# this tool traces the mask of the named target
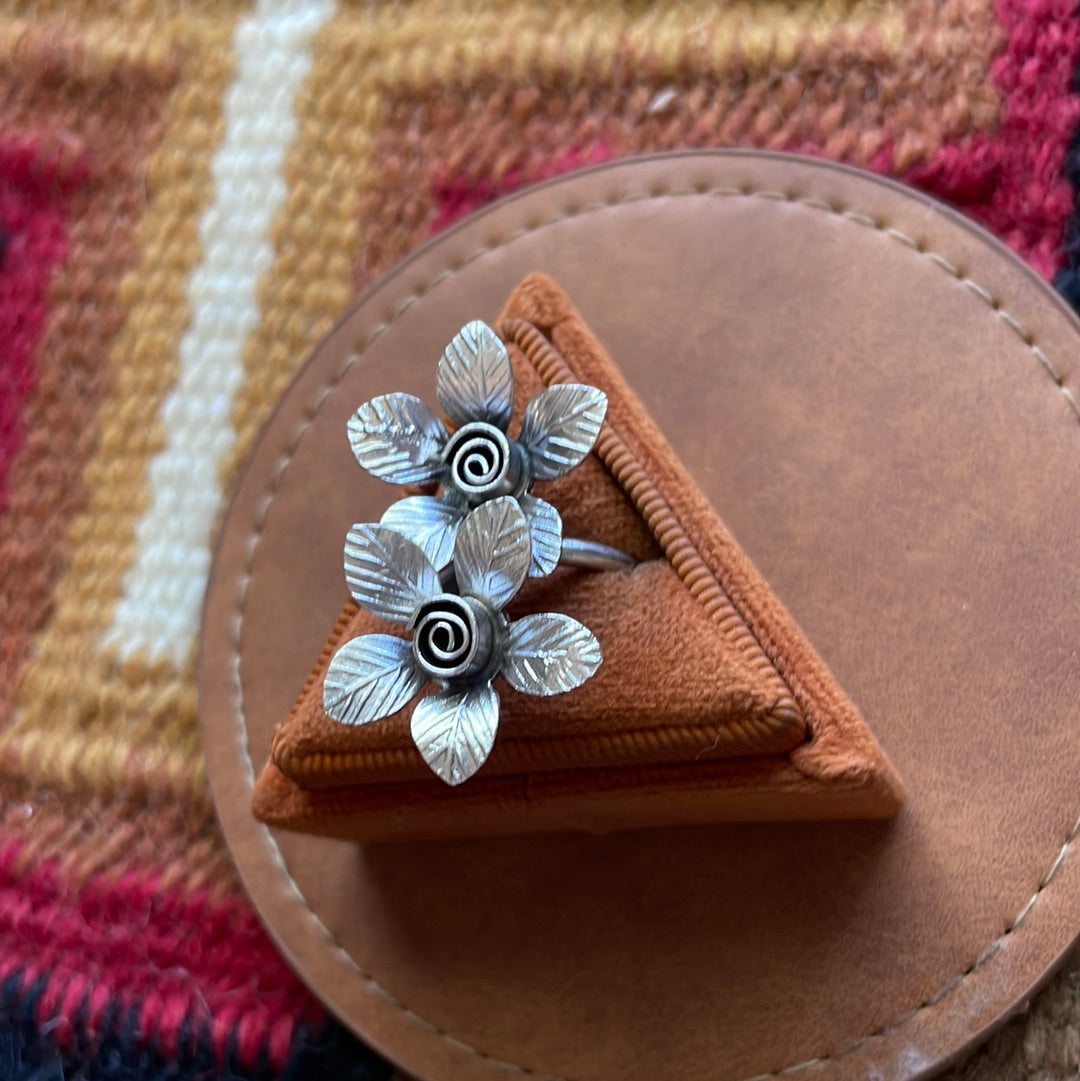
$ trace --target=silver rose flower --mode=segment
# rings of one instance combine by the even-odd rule
[[[450,562],[458,529],[471,510],[489,500],[506,496],[516,497],[528,521],[532,540],[530,575],[549,575],[560,560],[562,520],[552,505],[528,494],[534,481],[559,478],[581,462],[593,447],[605,415],[608,401],[601,390],[580,384],[556,385],[541,391],[527,407],[517,440],[507,438],[513,398],[513,374],[507,350],[492,329],[480,320],[466,324],[448,345],[437,366],[436,396],[456,428],[452,435],[425,402],[404,392],[382,395],[362,404],[348,422],[348,439],[359,464],[379,479],[400,484],[441,484],[439,495],[408,496],[391,505],[380,522],[413,541],[439,571]]]
[[[528,615],[511,622],[502,611],[526,579],[530,563],[530,531],[526,517],[513,497],[500,497],[471,512],[458,529],[453,554],[457,593],[444,592],[434,564],[417,545],[386,526],[357,524],[349,532],[345,549],[345,570],[350,592],[359,605],[378,617],[407,626],[412,632],[411,641],[385,634],[364,635],[348,641],[333,656],[324,683],[324,711],[342,724],[359,725],[375,722],[398,711],[432,680],[439,688],[416,704],[410,721],[413,740],[428,765],[446,783],[457,786],[481,768],[495,741],[500,702],[491,682],[500,672],[518,692],[546,696],[570,691],[591,677],[603,660],[598,641],[586,627],[566,615],[551,613]]]

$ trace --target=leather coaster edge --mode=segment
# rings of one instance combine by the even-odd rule
[[[1008,966],[1010,957],[1015,960],[1021,949],[1016,933],[1024,926],[1036,926],[1050,918],[1053,910],[1064,905],[1064,883],[1069,882],[1073,899],[1079,893],[1075,864],[1066,859],[1078,831],[1075,824],[1065,836],[1061,850],[1041,880],[1035,892],[1003,934],[985,950],[967,971],[959,975],[957,983],[940,989],[906,1016],[887,1026],[881,1032],[859,1037],[850,1046],[820,1058],[812,1058],[762,1076],[777,1077],[811,1065],[819,1068],[830,1061],[846,1060],[853,1063],[864,1056],[868,1058],[867,1045],[877,1037],[891,1038],[898,1029],[909,1024],[921,1026],[942,1002],[956,1001],[956,996],[972,993],[973,986],[984,978],[992,961]],[[282,880],[273,886],[274,871],[268,879],[266,868],[255,869],[252,863],[251,844],[265,845],[273,861],[276,844],[268,830],[263,837],[252,837],[249,829],[237,823],[234,806],[228,815],[222,814],[223,827],[237,854],[242,877],[251,885],[253,893],[266,895],[265,888],[268,884],[277,898],[273,905],[278,910],[283,901],[287,909],[301,903],[299,895],[291,897],[296,884]],[[485,1070],[484,1076],[503,1076],[506,1069],[519,1073],[533,1072],[531,1068],[498,1062],[485,1052],[467,1048],[439,1029],[417,1017],[390,996],[375,1010],[390,1008],[409,1016],[409,1023],[417,1026],[431,1037],[451,1042],[453,1052],[443,1051],[451,1060],[458,1059],[474,1071]],[[229,806],[234,802],[222,792],[222,770],[232,774],[235,765],[218,732],[213,731],[213,710],[203,714],[204,733],[218,807]],[[200,640],[199,679],[205,701],[207,684],[222,683],[220,659],[208,657],[207,645],[211,637],[207,634]],[[347,1023],[371,1042],[402,1058],[402,1047],[394,1041],[393,1048],[380,1037],[380,1024],[358,1026],[355,1010],[345,1007],[341,1011]],[[961,1053],[1001,1021],[1000,1017],[986,1023],[973,1034],[969,1033],[962,1047],[951,1050],[950,1057]],[[222,596],[212,597],[208,594],[206,613],[206,626],[212,625],[222,613]],[[219,541],[212,581],[216,586],[222,573],[221,555],[228,546],[223,528]],[[414,1067],[420,1070],[433,1070],[441,1057],[424,1054]],[[272,920],[271,930],[294,960],[298,956]],[[249,505],[246,510],[253,522],[263,519],[268,510]],[[1014,1004],[1027,998],[1031,988],[1026,988],[1013,996]],[[288,393],[303,385],[306,368],[297,377]],[[386,996],[376,991],[373,977],[363,972],[363,980],[374,984],[370,989],[379,998]],[[1062,313],[1076,326],[1075,316],[1058,301]],[[429,250],[424,248],[406,263],[406,268]],[[230,522],[243,512],[235,506],[229,513]],[[317,933],[332,937],[324,925],[316,924]],[[1060,888],[1049,901],[1049,887],[1056,884]],[[1068,949],[1067,945],[1055,953],[1058,962]],[[243,728],[242,715],[236,714],[232,720]],[[339,958],[346,963],[345,974],[356,975],[344,958]],[[385,281],[400,280],[404,275],[400,272]],[[246,734],[237,732],[241,745],[246,742]],[[922,1076],[926,1071],[921,1070],[903,1076]],[[925,1069],[933,1069],[945,1060],[940,1059]],[[967,229],[976,229],[969,222],[961,221]],[[1068,389],[1064,380],[1058,389]],[[333,1005],[336,997],[332,994],[328,997]],[[250,576],[243,588],[250,588]],[[225,593],[233,593],[226,584]],[[602,169],[618,169],[617,165]],[[252,461],[259,455],[255,450]],[[312,921],[319,918],[311,913]],[[282,865],[279,872],[286,874]],[[386,284],[381,283],[376,292]]]

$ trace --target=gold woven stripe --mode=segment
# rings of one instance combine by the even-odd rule
[[[623,63],[641,64],[641,76],[678,75],[691,63],[695,78],[721,72],[736,63],[752,72],[796,66],[804,49],[835,40],[895,53],[902,46],[907,22],[901,0],[828,0],[810,5],[771,0],[718,5],[710,0],[689,0],[678,5],[612,4],[599,0],[573,0],[555,6],[538,0],[509,4],[489,4],[477,12],[436,0],[417,0],[404,18],[398,9],[387,7],[374,14],[364,38],[378,43],[374,78],[394,91],[423,90],[449,82],[466,87],[495,68],[512,79],[576,80],[586,74],[599,80]]]

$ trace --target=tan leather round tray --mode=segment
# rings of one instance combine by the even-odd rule
[[[1080,863],[1074,851],[1080,793],[1080,425],[1071,385],[1080,352],[1077,322],[1047,286],[980,229],[906,189],[838,167],[753,153],[672,155],[599,169],[526,192],[465,223],[416,254],[354,308],[301,372],[267,427],[225,521],[205,611],[200,672],[201,711],[209,773],[223,828],[241,873],[270,931],[313,989],[358,1034],[407,1070],[433,1081],[554,1078],[566,1081],[920,1078],[960,1053],[1026,1000],[1080,930]],[[374,520],[382,511],[319,466],[374,381],[429,396],[436,357],[451,333],[469,317],[493,318],[514,284],[532,269],[555,276],[616,360],[691,473],[867,719],[908,788],[908,805],[892,823],[770,824],[373,847],[268,831],[250,816],[251,781],[339,610],[343,595],[339,520]]]

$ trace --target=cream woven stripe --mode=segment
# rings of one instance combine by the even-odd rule
[[[225,134],[213,161],[214,196],[199,225],[202,261],[190,278],[187,291],[192,320],[180,343],[178,381],[162,404],[161,417],[166,435],[165,445],[148,466],[149,505],[136,526],[136,557],[123,578],[122,593],[103,641],[127,659],[143,649],[151,660],[168,659],[179,667],[188,659],[196,634],[201,601],[210,565],[210,534],[223,500],[218,468],[236,441],[231,418],[234,398],[245,374],[242,359],[245,342],[258,325],[257,283],[274,260],[269,231],[287,194],[282,163],[297,134],[293,102],[310,69],[312,38],[334,13],[335,0],[259,0],[252,12],[237,23],[234,40],[238,71],[225,97]]]

